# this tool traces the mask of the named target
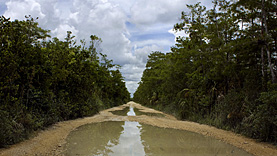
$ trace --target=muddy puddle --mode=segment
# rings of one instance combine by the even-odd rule
[[[111,111],[112,114],[122,116],[127,116],[127,114],[129,111],[130,110],[129,107],[125,107],[121,110]]]
[[[64,154],[67,156],[104,156],[108,155],[115,156],[145,156],[143,155],[152,156],[184,156],[182,155],[204,156],[252,156],[246,152],[235,147],[210,137],[206,137],[199,134],[187,131],[167,128],[162,128],[130,121],[104,121],[106,122],[94,123],[82,126],[69,134],[65,148],[66,148]],[[135,116],[136,114],[133,108],[130,108],[127,113],[128,116]]]
[[[139,109],[130,107],[129,109],[129,107],[125,107],[125,108],[121,110],[111,111],[112,114],[122,116],[128,116],[128,112],[132,112],[133,111],[134,112],[136,116],[144,115],[151,116],[160,117],[164,117],[166,116],[160,113],[156,113],[144,112]],[[131,109],[132,111],[130,111]]]

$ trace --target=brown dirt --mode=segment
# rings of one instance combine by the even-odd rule
[[[242,149],[256,156],[277,156],[277,147],[267,143],[262,143],[257,141],[234,133],[229,131],[225,131],[211,126],[185,121],[180,121],[170,115],[145,107],[133,102],[126,103],[127,104],[102,111],[98,114],[94,116],[73,120],[68,121],[60,122],[43,131],[39,132],[37,136],[28,140],[12,146],[6,149],[0,149],[0,156],[29,156],[33,155],[34,156],[63,155],[62,153],[66,142],[65,140],[69,133],[78,127],[87,124],[95,122],[112,121],[136,121],[141,123],[148,124],[160,127],[186,130],[198,133],[206,136],[210,136],[223,141],[230,144]],[[157,113],[161,113],[165,115],[165,117],[157,117],[141,115],[142,116],[120,116],[114,115],[109,111],[121,110],[129,106],[135,107],[144,112]]]

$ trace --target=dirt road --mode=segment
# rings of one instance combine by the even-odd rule
[[[172,116],[165,114],[165,117],[145,116],[147,115],[135,116],[120,116],[114,115],[109,111],[120,110],[130,106],[140,109],[143,112],[159,113],[163,114],[163,113],[146,107],[144,107],[139,104],[132,102],[127,103],[127,104],[116,107],[102,111],[98,114],[94,116],[85,118],[61,122],[58,123],[43,131],[39,132],[37,136],[33,138],[12,146],[7,149],[0,149],[0,156],[25,156],[36,155],[40,156],[57,155],[63,155],[62,153],[66,142],[65,140],[69,133],[78,127],[87,124],[96,122],[111,121],[136,121],[141,123],[148,124],[160,127],[179,129],[186,130],[198,133],[206,136],[210,136],[240,148],[254,155],[259,156],[277,156],[277,147],[266,143],[260,143],[256,141],[234,133],[227,131],[221,130],[211,126],[203,125],[197,123],[185,121],[181,121],[177,120]]]

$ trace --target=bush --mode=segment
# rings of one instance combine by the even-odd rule
[[[0,110],[0,147],[4,147],[6,145],[10,145],[18,142],[24,139],[25,135],[24,130],[25,130],[22,124],[17,122],[15,119],[13,119],[7,111]]]
[[[268,92],[263,92],[260,97],[257,101],[258,104],[257,104],[256,108],[251,115],[246,118],[242,123],[243,129],[243,133],[251,137],[262,140],[263,141],[267,141],[277,143],[277,104],[277,91],[270,91]]]

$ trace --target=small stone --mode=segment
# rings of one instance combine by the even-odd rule
[[[248,144],[248,142],[244,142],[244,144]]]

